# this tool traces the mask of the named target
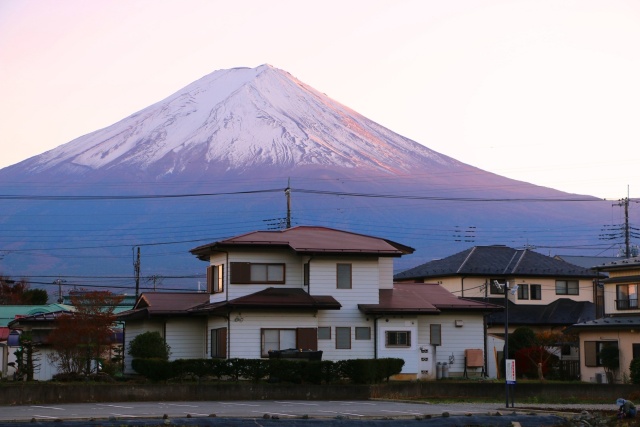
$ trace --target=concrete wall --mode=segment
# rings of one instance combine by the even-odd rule
[[[463,382],[431,381],[429,382],[404,382],[374,385],[338,385],[332,386],[308,385],[236,383],[210,384],[148,384],[144,385],[110,384],[63,384],[7,383],[0,385],[0,405],[42,404],[63,403],[140,401],[159,401],[238,400],[357,400],[373,398],[435,398],[454,399],[495,397],[499,401],[505,394],[505,383]],[[637,393],[638,385],[610,384],[518,384],[515,389],[515,403],[521,402],[526,399],[544,396],[546,401],[555,401],[570,400],[574,402],[584,401],[609,403],[614,407],[615,398],[621,396],[629,397]]]

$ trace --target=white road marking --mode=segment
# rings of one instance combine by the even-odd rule
[[[33,415],[33,417],[43,418],[50,419],[55,419],[59,417],[57,417],[41,415]]]
[[[339,415],[349,415],[354,416],[363,417],[366,415],[350,413],[345,412],[327,411],[320,410],[319,412],[331,413]]]
[[[311,403],[292,402],[282,401],[275,401],[273,402],[283,404],[298,405],[315,406],[319,406],[319,404]]]
[[[34,408],[49,409],[60,410],[64,410],[64,408],[55,407],[43,406],[38,406],[34,405],[30,407]]]
[[[220,404],[225,405],[243,406],[259,407],[261,405],[249,404],[239,403],[235,403],[219,402]]]
[[[110,404],[96,404],[96,406],[101,406],[117,408],[128,409],[133,409],[133,407],[129,406],[112,405]]]
[[[184,407],[200,407],[197,405],[192,405],[176,404],[167,404],[167,406],[171,406]]]
[[[406,411],[402,411],[386,410],[380,410],[381,412],[398,413],[408,414],[415,415],[422,415],[422,413]]]

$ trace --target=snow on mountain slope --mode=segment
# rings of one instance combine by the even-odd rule
[[[40,172],[68,164],[66,170],[109,169],[124,167],[145,170],[151,167],[157,175],[178,174],[197,168],[207,170],[214,163],[216,168],[243,169],[263,165],[287,168],[308,165],[322,165],[349,168],[363,167],[391,173],[425,168],[425,163],[445,167],[463,164],[386,129],[301,82],[288,73],[266,64],[255,68],[238,68],[213,72],[172,95],[110,126],[79,138],[31,159],[24,165],[29,172]]]

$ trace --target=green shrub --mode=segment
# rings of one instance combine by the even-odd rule
[[[151,359],[153,358],[167,361],[171,353],[169,346],[158,332],[146,332],[137,336],[129,343],[128,354],[132,356],[135,359]]]
[[[157,359],[132,359],[132,368],[141,375],[152,381],[165,381],[177,376],[175,371],[173,362],[169,362],[165,360]]]
[[[630,379],[633,384],[640,384],[640,358],[636,358],[631,361],[630,366]]]

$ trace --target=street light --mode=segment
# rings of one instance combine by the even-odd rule
[[[508,302],[509,304],[508,295],[510,293],[515,296],[519,285],[515,284],[511,290],[509,290],[509,282],[505,280],[504,289],[504,293],[505,297],[504,302],[504,313],[505,317],[504,321],[505,327],[504,342],[504,355],[503,355],[505,370],[505,389],[506,407],[509,408],[509,401],[511,396],[511,407],[514,407],[514,394],[511,386],[515,385],[515,361],[513,360],[507,359],[509,355],[508,342]],[[499,288],[503,286],[495,279],[494,284]]]

